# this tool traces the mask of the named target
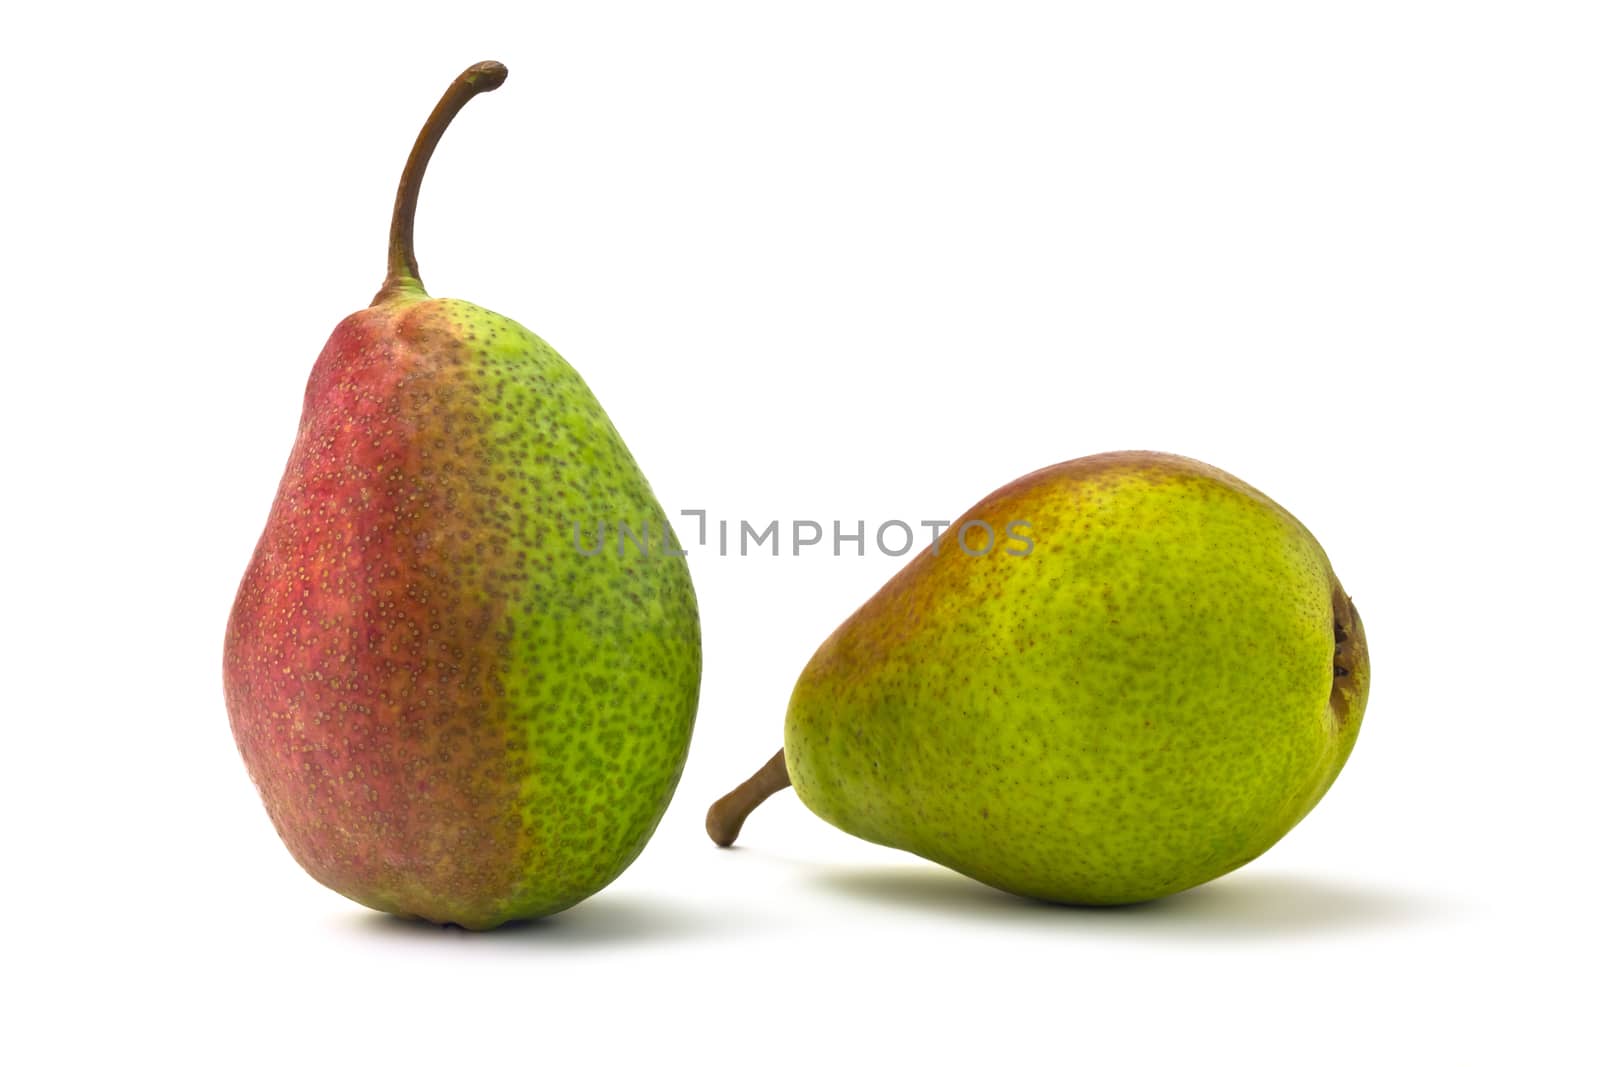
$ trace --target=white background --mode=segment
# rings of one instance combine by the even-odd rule
[[[1390,2],[1326,4],[414,4],[218,7],[35,5],[8,13],[3,37],[4,603],[5,1032],[12,1063],[95,1055],[103,1062],[1046,1062],[1573,1061],[1592,1053],[1595,698],[1594,360],[1600,349],[1600,37],[1592,4]],[[555,344],[598,393],[666,504],[734,520],[950,518],[1005,481],[1046,463],[1113,448],[1164,448],[1216,463],[1270,493],[1315,531],[1366,616],[1376,669],[1365,732],[1344,775],[1314,815],[1248,869],[1164,903],[1107,912],[1034,906],[833,830],[782,794],[750,820],[742,849],[719,853],[700,830],[705,806],[777,748],[788,689],[818,641],[904,562],[886,558],[690,556],[705,623],[705,679],[696,739],[678,795],[645,855],[611,888],[556,919],[487,936],[401,924],[366,912],[312,882],[278,843],[232,747],[219,684],[224,619],[290,448],[306,373],[332,326],[380,285],[392,188],[418,125],[455,72],[484,57],[510,65],[506,87],[471,104],[441,145],[422,197],[417,242],[425,282],[513,316]]]

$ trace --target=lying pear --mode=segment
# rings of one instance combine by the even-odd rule
[[[453,82],[417,138],[396,197],[387,279],[372,305],[339,323],[311,372],[297,437],[265,528],[236,597],[224,644],[226,700],[235,740],[275,827],[295,858],[323,884],[374,909],[477,929],[561,910],[601,889],[639,854],[661,817],[682,773],[697,705],[702,655],[696,602],[683,554],[671,548],[663,509],[600,405],[575,371],[543,341],[512,320],[460,300],[430,298],[420,282],[412,249],[413,218],[423,171],[444,129],[468,99],[503,83],[506,68],[483,62]],[[594,536],[624,523],[635,538],[594,552]]]
[[[731,844],[750,809],[790,782],[809,809],[849,834],[923,856],[995,887],[1029,897],[1080,904],[1119,904],[1153,899],[1209,881],[1258,857],[1307,814],[1325,793],[1351,753],[1365,709],[1369,672],[1362,622],[1314,537],[1284,509],[1250,486],[1207,464],[1158,452],[1119,452],[1087,457],[1034,472],[984,498],[823,642],[796,683],[788,709],[783,748],[763,770],[711,808],[706,827],[718,845]]]

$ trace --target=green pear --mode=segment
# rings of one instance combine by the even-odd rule
[[[1256,488],[1201,462],[1161,453],[1123,452],[1087,457],[1034,472],[987,496],[903,569],[820,645],[792,691],[781,750],[758,774],[712,807],[706,825],[717,844],[731,844],[750,809],[790,782],[810,810],[851,835],[918,854],[997,888],[1049,901],[1111,905],[1155,899],[1206,882],[1257,858],[1304,817],[1326,792],[1352,751],[1366,706],[1369,672],[1363,624],[1311,532]]]
[[[638,856],[663,814],[684,766],[698,699],[702,655],[696,601],[683,553],[670,543],[665,515],[629,450],[580,376],[543,341],[510,319],[464,301],[427,296],[412,251],[413,218],[424,169],[444,129],[469,98],[502,84],[506,68],[483,62],[454,81],[423,128],[402,176],[391,229],[388,278],[372,304],[339,323],[311,371],[296,439],[265,528],[239,589],[227,629],[224,660],[225,698],[236,743],[277,831],[295,858],[321,883],[374,909],[477,929],[559,911],[601,889]]]

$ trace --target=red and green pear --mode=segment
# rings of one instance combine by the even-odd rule
[[[274,825],[295,859],[319,882],[373,909],[476,929],[557,912],[593,894],[618,876],[644,848],[674,792],[686,758],[700,685],[701,647],[695,592],[661,506],[622,439],[581,377],[543,340],[508,318],[461,300],[431,298],[422,287],[412,249],[413,217],[423,172],[441,133],[468,99],[502,84],[505,67],[484,62],[454,81],[418,137],[397,194],[387,280],[371,305],[338,324],[311,372],[296,438],[278,492],[228,621],[223,670],[233,736]]]
[[[1123,904],[1166,896],[1217,877],[1260,856],[1303,818],[1327,791],[1351,753],[1366,708],[1369,669],[1363,625],[1321,547],[1305,527],[1263,493],[1214,467],[1161,452],[1119,452],[1087,457],[1034,472],[993,493],[967,512],[821,644],[792,691],[781,750],[761,771],[710,809],[706,827],[717,844],[731,844],[752,807],[789,783],[813,812],[852,835],[911,852],[1018,895],[1077,904]]]

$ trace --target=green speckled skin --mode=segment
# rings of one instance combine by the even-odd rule
[[[856,836],[918,854],[1012,893],[1061,902],[1115,904],[1159,898],[1214,878],[1260,855],[1311,810],[1347,760],[1360,726],[1369,681],[1364,634],[1323,552],[1306,528],[1264,495],[1215,468],[1174,455],[1131,452],[1087,457],[1028,475],[983,500],[844,623],[818,650],[792,692],[785,732],[785,761],[798,796],[821,817]],[[980,517],[1001,532],[1013,520],[1032,523],[1030,554],[1014,541],[975,559],[954,541],[959,523]],[[1336,673],[1335,601],[1346,606]]]
[[[299,432],[264,533],[242,582],[227,630],[224,683],[233,734],[275,826],[297,860],[322,883],[372,908],[480,929],[564,909],[607,885],[640,853],[662,815],[683,769],[697,704],[701,665],[699,619],[686,561],[660,550],[667,520],[641,471],[586,384],[549,346],[515,322],[463,301],[429,299],[414,286],[348,318],[337,327],[310,375]],[[631,542],[619,554],[613,532],[618,521],[652,531],[648,555]],[[588,558],[574,548],[573,523],[581,523],[588,549],[602,520],[608,532],[607,550]]]

